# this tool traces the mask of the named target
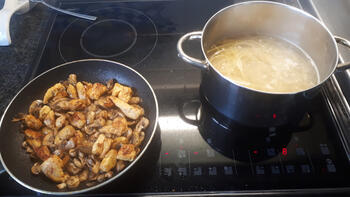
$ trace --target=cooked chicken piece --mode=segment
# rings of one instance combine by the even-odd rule
[[[66,183],[68,187],[68,188],[72,189],[70,188],[75,188],[79,186],[80,182],[79,177],[77,176],[71,176],[67,179]]]
[[[131,139],[131,143],[135,145],[135,147],[137,147],[141,144],[145,137],[145,136],[144,132],[136,131],[135,132],[134,130],[133,135]]]
[[[92,150],[92,154],[96,155],[100,155],[102,153],[103,149],[103,145],[106,138],[104,134],[100,134],[97,139],[93,145]]]
[[[39,130],[42,126],[42,122],[38,119],[32,115],[25,115],[24,118],[25,125],[29,128],[36,130]]]
[[[76,175],[83,169],[76,167],[78,166],[73,165],[75,164],[71,162],[68,162],[65,168],[66,168],[67,171],[72,175]]]
[[[56,185],[58,189],[64,189],[68,186],[67,185],[66,183],[61,183],[57,185]]]
[[[135,127],[135,131],[138,131],[139,132],[143,130],[148,127],[149,123],[149,120],[147,118],[143,117],[142,117],[136,125]]]
[[[80,82],[79,81],[76,85],[77,93],[78,93],[78,97],[81,99],[86,99],[87,97],[85,86]]]
[[[92,167],[91,170],[92,173],[97,174],[99,171],[100,162],[98,161],[96,161]]]
[[[100,134],[98,138],[94,144],[93,145],[92,150],[92,154],[101,156],[99,157],[101,158],[105,157],[104,156],[109,150],[111,146],[113,140],[109,138],[106,138],[104,134]]]
[[[40,148],[41,144],[41,140],[39,139],[26,139],[27,145],[28,143],[33,150],[34,150],[38,148]]]
[[[56,128],[55,127],[55,121],[56,123],[55,119],[55,115],[54,111],[50,110],[50,111],[45,118],[44,121],[43,121],[46,126],[52,129]]]
[[[55,147],[54,141],[55,137],[54,137],[53,133],[48,133],[50,134],[45,135],[42,141],[42,145],[45,146],[51,147],[51,148]]]
[[[37,157],[43,161],[44,161],[49,158],[51,154],[50,151],[47,146],[41,146],[40,148],[34,149],[34,153],[35,152]]]
[[[130,99],[132,96],[132,89],[130,87],[124,86],[118,83],[115,83],[113,88],[112,91],[112,96],[117,97],[127,103],[128,103]]]
[[[139,97],[131,97],[128,103],[131,104],[139,104],[141,102],[141,98]]]
[[[86,122],[86,118],[84,114],[85,113],[79,112],[74,112],[70,117],[69,119],[71,124],[72,125],[77,128],[81,129],[85,124]]]
[[[131,106],[140,110],[140,116],[144,115],[144,109],[140,106],[136,104],[131,104]]]
[[[107,119],[108,117],[108,112],[106,110],[102,110],[97,113],[95,118],[100,118]]]
[[[49,106],[45,105],[40,109],[39,114],[39,118],[42,122],[51,110],[51,108]]]
[[[109,99],[107,98],[109,97],[101,97],[93,103],[95,103],[95,104],[107,109],[110,108],[112,108],[114,106],[113,102]]]
[[[78,97],[78,96],[77,92],[74,86],[70,84],[69,84],[67,88],[67,92],[70,98],[75,99],[79,98]]]
[[[112,143],[111,148],[118,149],[119,149],[119,146],[120,148],[122,144],[128,144],[129,142],[128,138],[124,137],[117,137],[115,138],[114,138]]]
[[[114,168],[116,164],[117,154],[118,153],[115,149],[111,149],[105,156],[102,161],[100,165],[100,170],[104,172],[108,172],[109,171],[113,168]]]
[[[62,168],[63,166],[62,160],[56,155],[52,155],[52,156],[44,161],[41,165],[41,170],[47,177],[56,182],[64,182],[66,177],[65,176]]]
[[[90,87],[87,91],[87,95],[88,95],[90,99],[95,100],[100,99],[98,98],[102,95],[108,90],[106,86],[100,83],[94,83],[91,88]]]
[[[38,175],[41,171],[40,163],[38,162],[37,162],[32,166],[31,171],[33,174]]]
[[[68,140],[69,138],[73,137],[75,133],[75,129],[72,126],[68,125],[66,126],[58,132],[56,136],[55,135],[55,139],[54,141],[55,145],[60,145],[64,140]]]
[[[92,111],[88,111],[87,113],[86,122],[87,125],[92,124],[94,122],[95,116],[96,113]]]
[[[102,118],[97,118],[97,119],[93,121],[93,123],[88,126],[91,128],[98,128],[102,127],[106,125],[106,120]]]
[[[54,102],[63,98],[69,97],[68,96],[68,95],[66,91],[60,91],[62,92],[58,92],[50,101],[50,102]]]
[[[83,182],[87,180],[88,178],[89,171],[85,169],[86,170],[84,170],[79,174],[79,178],[80,182]]]
[[[85,139],[83,134],[80,130],[76,130],[75,134],[74,132],[74,137],[73,139],[76,145],[78,145],[82,144]]]
[[[43,127],[41,130],[41,133],[44,135],[46,135],[50,133],[55,134],[54,130],[51,129],[47,127]]]
[[[71,99],[71,100],[67,98],[62,98],[50,104],[53,110],[58,111],[64,111],[71,110],[69,111],[81,110],[85,108],[86,106],[86,101],[81,99]]]
[[[65,154],[62,160],[63,166],[64,168],[70,159],[70,157],[69,156]]]
[[[136,156],[136,152],[135,147],[133,144],[122,144],[121,148],[119,150],[117,155],[117,159],[125,161],[132,161],[134,160]]]
[[[142,115],[142,110],[134,106],[130,105],[127,103],[116,97],[112,96],[109,97],[112,101],[127,117],[131,119],[138,119],[139,116]]]
[[[26,129],[24,132],[26,137],[29,138],[37,139],[41,137],[42,135],[42,133],[35,131],[34,131],[30,129]]]
[[[60,92],[65,91],[65,87],[60,83],[58,83],[48,89],[45,94],[44,96],[43,103],[46,104],[48,103],[50,99],[51,99],[55,96]]]
[[[36,100],[32,102],[29,108],[29,114],[34,115],[36,117],[40,116],[39,115],[39,112],[41,108],[43,103],[42,100]]]
[[[91,111],[92,112],[96,112],[100,109],[97,105],[93,104],[91,104],[87,106],[86,110],[90,112]]]
[[[113,140],[109,138],[106,138],[104,141],[103,146],[103,150],[100,155],[100,157],[101,159],[105,157],[106,153],[109,151],[112,144]]]
[[[126,166],[125,162],[121,160],[117,160],[116,165],[116,171],[119,172],[123,170]]]
[[[64,148],[65,150],[69,150],[75,148],[76,146],[75,142],[73,138],[71,138],[65,143]]]
[[[57,118],[55,123],[56,129],[59,129],[66,125],[66,116],[64,115],[62,115]]]
[[[99,130],[100,132],[105,133],[111,134],[119,136],[123,135],[127,130],[128,129],[127,124],[127,122],[125,118],[121,117],[118,117],[114,119],[111,125],[107,125],[103,127]]]
[[[70,74],[67,80],[70,84],[75,85],[77,82],[77,76],[74,74]]]

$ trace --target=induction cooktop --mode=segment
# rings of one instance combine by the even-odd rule
[[[309,122],[307,127],[292,127],[251,129],[237,126],[229,127],[216,118],[210,107],[200,98],[199,87],[201,74],[199,70],[184,62],[177,56],[176,45],[179,38],[187,32],[201,30],[207,20],[216,12],[226,6],[240,2],[235,0],[156,0],[152,1],[62,1],[57,5],[64,9],[98,16],[94,22],[59,14],[53,14],[47,30],[47,35],[43,36],[42,48],[33,67],[33,72],[28,76],[28,80],[57,65],[70,61],[89,58],[114,60],[125,64],[139,71],[150,83],[154,89],[158,98],[160,113],[156,136],[143,158],[123,176],[108,185],[88,193],[86,195],[109,195],[144,194],[181,195],[264,194],[301,194],[349,191],[350,185],[348,178],[350,174],[348,155],[339,136],[339,127],[336,123],[333,111],[329,104],[330,98],[323,91],[313,100],[307,118]],[[1,188],[0,193],[8,195],[37,195],[14,181],[7,173],[0,174]],[[200,43],[192,41],[185,46],[185,50],[197,57],[201,57]],[[303,6],[297,1],[279,1],[298,7]]]

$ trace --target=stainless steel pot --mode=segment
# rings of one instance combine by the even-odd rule
[[[337,67],[342,70],[350,67],[349,64],[338,65],[338,50],[336,41],[346,46],[350,47],[350,42],[342,38],[333,36],[324,24],[309,14],[299,9],[280,3],[261,1],[251,1],[232,5],[221,10],[211,17],[204,27],[203,31],[192,32],[182,36],[178,42],[177,47],[180,57],[185,61],[194,65],[202,70],[201,93],[205,99],[221,113],[227,117],[243,124],[258,127],[277,126],[286,124],[300,118],[305,111],[308,101],[318,92],[320,85],[324,83],[333,73]],[[226,39],[249,35],[260,35],[258,34],[268,35],[281,38],[290,41],[304,50],[315,62],[319,71],[320,77],[320,82],[315,86],[305,91],[285,93],[270,93],[254,90],[235,83],[224,76],[212,66],[207,56],[207,51],[213,44]],[[182,46],[185,40],[201,39],[201,48],[206,60],[197,59],[189,56],[183,51]]]

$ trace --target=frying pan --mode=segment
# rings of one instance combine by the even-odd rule
[[[8,174],[20,184],[34,191],[48,194],[65,195],[70,195],[90,191],[109,183],[121,176],[135,164],[145,152],[149,145],[155,133],[158,117],[158,105],[155,93],[150,85],[145,78],[136,71],[131,68],[119,63],[107,60],[93,59],[80,60],[67,63],[57,66],[39,75],[22,88],[12,100],[6,109],[0,121],[0,156],[1,162]],[[68,75],[73,73],[77,75],[78,81],[101,82],[105,83],[110,79],[116,79],[119,83],[124,84],[133,88],[138,96],[142,98],[142,105],[145,110],[145,115],[150,121],[149,126],[145,132],[145,137],[141,147],[141,151],[134,161],[129,164],[124,170],[114,176],[110,179],[96,185],[88,187],[83,184],[73,190],[59,190],[55,183],[42,175],[33,175],[30,170],[33,164],[25,150],[22,149],[21,144],[25,136],[21,131],[20,124],[10,121],[19,113],[28,113],[28,108],[33,100],[42,99],[47,89],[60,81],[67,79]]]

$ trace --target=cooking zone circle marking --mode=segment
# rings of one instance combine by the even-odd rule
[[[76,60],[77,57],[84,58],[106,58],[133,66],[137,65],[144,61],[153,52],[158,40],[158,32],[155,24],[151,18],[141,11],[134,9],[122,7],[109,7],[89,11],[88,14],[93,15],[98,17],[97,21],[93,22],[80,19],[74,19],[64,30],[60,36],[58,46],[59,53],[62,59],[66,62]]]
[[[137,33],[135,28],[133,25],[126,21],[114,19],[106,19],[93,24],[86,28],[83,32],[80,40],[80,44],[83,50],[90,55],[98,57],[105,58],[122,55],[129,50],[135,45],[137,38]],[[100,40],[101,37],[107,38]]]

